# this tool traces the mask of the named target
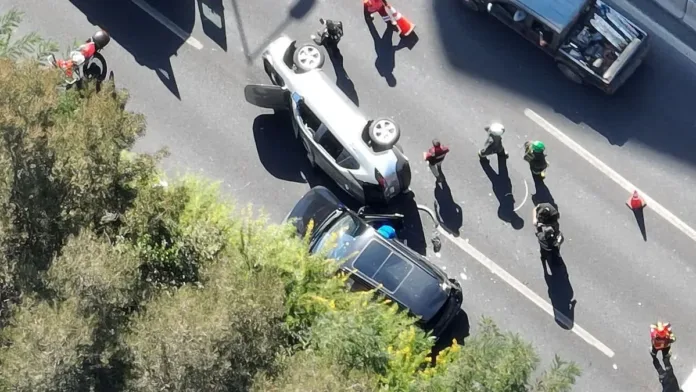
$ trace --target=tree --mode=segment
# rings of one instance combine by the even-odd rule
[[[18,60],[33,55],[37,59],[43,59],[49,54],[57,50],[57,46],[55,42],[41,38],[37,33],[33,32],[18,38],[14,38],[14,33],[22,21],[23,13],[16,9],[12,9],[0,16],[0,58],[7,58],[13,60]]]
[[[95,327],[95,319],[82,317],[76,301],[72,300],[53,305],[31,299],[26,299],[16,314],[12,325],[2,330],[2,340],[10,343],[0,348],[0,386],[5,386],[4,390],[10,390],[22,392],[80,391],[90,384],[89,374],[84,371],[83,364],[90,359],[91,352],[90,347],[93,342],[93,331]]]
[[[557,356],[550,370],[545,371],[538,380],[531,380],[532,374],[538,367],[539,359],[532,346],[515,334],[501,332],[490,319],[483,318],[478,333],[471,337],[463,347],[454,345],[441,354],[436,367],[430,368],[421,373],[419,381],[413,387],[413,392],[426,389],[435,392],[459,392],[478,391],[501,392],[529,391],[540,392],[571,392],[574,381],[581,374],[576,364],[563,362]]]
[[[312,350],[298,352],[284,361],[282,372],[276,378],[265,375],[260,375],[253,385],[252,392],[293,392],[297,391],[308,392],[371,392],[379,389],[378,377],[368,372],[353,370],[347,370],[325,357],[320,356]]]

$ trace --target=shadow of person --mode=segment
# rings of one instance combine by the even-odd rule
[[[330,45],[326,47],[329,58],[333,66],[336,77],[336,84],[346,95],[350,99],[359,107],[359,98],[353,82],[348,75],[344,67],[343,57],[338,47]]]
[[[555,207],[553,208],[559,209],[549,189],[543,180],[537,176],[533,176],[534,183],[535,187],[535,194],[532,195],[532,201],[535,206],[541,203],[548,203]]]
[[[70,2],[84,14],[90,23],[99,26],[110,34],[111,38],[115,41],[133,56],[137,63],[154,71],[157,76],[172,94],[181,99],[170,59],[184,43],[182,39],[147,13],[157,12],[174,23],[182,30],[187,33],[191,32],[195,23],[195,2],[191,0],[181,0],[168,2],[151,0],[147,3],[153,11],[145,11],[132,2],[97,2],[89,0],[70,0]]]
[[[227,44],[224,8],[222,0],[198,0],[198,8],[203,30],[206,35],[225,51],[227,51]]]
[[[575,306],[577,302],[574,298],[574,292],[570,282],[566,266],[560,254],[556,253],[546,258],[542,255],[542,263],[544,263],[544,277],[547,285],[549,298],[554,309],[554,314],[555,320],[559,326],[568,330],[572,328],[574,324],[574,314]],[[545,265],[548,264],[550,274]]]
[[[374,46],[377,57],[375,61],[375,66],[379,74],[384,78],[390,87],[396,87],[397,81],[393,73],[395,66],[395,59],[396,51],[409,46],[407,41],[401,40],[398,45],[393,45],[393,36],[395,31],[393,27],[388,24],[382,36],[380,38],[375,25],[371,19],[367,18],[366,20],[369,30],[374,42]]]
[[[459,236],[460,234],[459,229],[461,228],[463,221],[463,214],[461,208],[454,200],[449,186],[445,180],[440,182],[436,183],[434,193],[434,208],[438,221],[442,227],[454,236]]]
[[[662,387],[662,392],[683,392],[675,375],[669,357],[664,359],[665,367],[663,368],[659,361],[656,357],[652,357],[653,365],[658,373],[658,379]]]
[[[493,192],[499,202],[498,217],[505,222],[510,223],[514,229],[519,230],[524,227],[524,221],[515,211],[515,200],[512,191],[512,185],[507,166],[507,160],[503,157],[498,157],[498,174],[493,170],[488,159],[480,161],[481,166],[491,182]]]
[[[434,362],[441,351],[452,345],[453,340],[456,340],[459,345],[465,345],[465,340],[470,334],[470,322],[468,316],[464,310],[460,309],[446,330],[441,333],[441,335],[436,337],[437,339],[432,349],[432,355],[431,357]]]

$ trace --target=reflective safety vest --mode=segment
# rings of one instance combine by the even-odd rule
[[[363,0],[363,2],[369,13],[374,13],[384,9],[385,5],[382,0]]]
[[[671,325],[668,323],[664,323],[662,330],[658,329],[656,325],[651,325],[651,329],[650,334],[653,347],[657,350],[660,350],[669,347],[673,340],[673,335],[671,329]]]

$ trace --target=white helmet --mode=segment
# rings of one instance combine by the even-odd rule
[[[73,63],[74,63],[79,66],[83,64],[86,60],[85,56],[79,51],[71,51],[70,53],[70,57]]]
[[[488,130],[492,135],[497,136],[501,136],[504,134],[505,130],[504,126],[501,124],[496,122],[491,124],[488,128]]]

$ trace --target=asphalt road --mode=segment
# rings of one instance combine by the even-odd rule
[[[267,81],[257,55],[280,31],[301,39],[316,31],[318,17],[343,20],[346,34],[341,44],[345,64],[335,72],[329,60],[324,68],[346,88],[354,88],[361,108],[370,116],[391,115],[403,126],[402,146],[414,163],[413,189],[417,199],[403,201],[398,208],[407,214],[413,228],[409,245],[423,252],[433,224],[413,211],[416,202],[431,206],[437,201],[445,225],[456,235],[447,237],[442,254],[431,258],[461,280],[466,294],[464,308],[472,325],[483,314],[491,316],[504,328],[518,332],[537,346],[546,365],[556,353],[581,365],[584,371],[576,391],[654,391],[660,386],[649,355],[648,325],[659,318],[671,320],[679,340],[672,351],[676,377],[684,384],[696,365],[694,242],[687,226],[696,227],[696,210],[691,205],[696,187],[696,123],[693,106],[696,96],[695,38],[648,3],[633,3],[651,17],[640,17],[650,31],[658,30],[650,56],[630,81],[613,98],[569,83],[556,71],[552,61],[505,27],[490,18],[464,11],[451,0],[417,0],[395,3],[403,13],[417,23],[418,42],[412,48],[396,47],[398,37],[383,36],[384,24],[375,17],[376,32],[366,27],[358,1],[328,1],[150,0],[150,5],[168,18],[187,42],[131,1],[76,1],[6,0],[0,10],[15,6],[28,13],[23,30],[34,30],[60,41],[64,47],[89,36],[98,24],[112,34],[113,42],[104,52],[118,84],[132,92],[131,109],[145,113],[150,129],[137,148],[150,152],[167,145],[173,155],[164,163],[169,173],[201,172],[222,182],[236,200],[263,208],[274,219],[279,221],[311,184],[328,184],[323,176],[311,172],[286,119],[245,103],[243,85]],[[530,222],[533,202],[555,200],[561,213],[562,229],[567,238],[562,251],[566,267],[544,274]],[[504,140],[511,156],[506,166],[508,175],[499,176],[497,160],[483,168],[474,154],[486,138],[482,128],[493,120],[503,121],[507,129]],[[431,174],[418,158],[434,136],[453,149],[444,166],[449,188],[435,190]],[[545,140],[551,164],[545,186],[534,183],[522,158],[522,143],[529,139]],[[634,216],[624,205],[633,183],[657,202],[657,209],[645,209],[645,240]],[[672,31],[685,43],[677,42],[666,31]],[[657,28],[651,20],[669,25]]]

